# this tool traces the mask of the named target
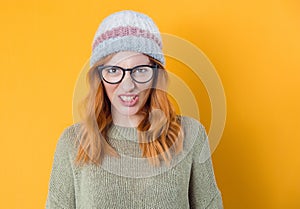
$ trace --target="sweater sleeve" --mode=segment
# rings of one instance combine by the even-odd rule
[[[73,174],[72,163],[70,154],[70,150],[72,145],[70,138],[70,128],[66,128],[61,135],[58,141],[55,152],[51,175],[50,174],[50,179],[47,199],[46,202],[46,209],[76,209],[75,202],[75,196]]]
[[[200,125],[199,132],[194,145],[193,154],[193,160],[189,185],[189,203],[191,209],[223,209],[222,199],[220,190],[219,190],[215,179],[212,162],[210,155],[210,151],[208,139],[206,134],[205,129],[202,125]]]

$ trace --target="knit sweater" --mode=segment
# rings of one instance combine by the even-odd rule
[[[141,157],[141,151],[138,144],[136,128],[131,128],[112,125],[107,135],[109,144],[120,154],[120,158],[110,156],[106,156],[100,166],[90,164],[82,166],[77,166],[74,162],[77,152],[77,147],[75,140],[80,127],[79,123],[74,124],[66,128],[61,135],[57,144],[49,185],[49,189],[46,204],[46,209],[120,209],[133,209],[137,208],[154,209],[186,209],[190,208],[203,209],[223,209],[221,193],[217,186],[212,165],[207,137],[204,127],[197,121],[188,117],[182,117],[181,123],[184,133],[183,149],[178,155],[174,155],[169,166],[162,161],[160,167],[155,167],[149,164],[147,159]]]

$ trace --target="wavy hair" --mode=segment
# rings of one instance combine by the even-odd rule
[[[160,165],[160,161],[164,160],[168,166],[172,157],[170,150],[174,150],[177,155],[182,150],[183,146],[183,132],[180,123],[180,118],[177,116],[173,107],[167,96],[166,89],[168,77],[167,73],[163,66],[156,60],[148,56],[151,62],[159,66],[158,70],[153,82],[153,87],[150,92],[148,98],[143,107],[137,114],[142,114],[143,118],[137,127],[139,146],[142,152],[142,156],[148,159],[149,163],[155,166]],[[79,134],[79,144],[76,159],[76,163],[81,164],[92,163],[97,165],[101,164],[105,155],[119,157],[118,153],[110,145],[106,139],[108,130],[113,122],[111,112],[111,104],[97,71],[96,66],[106,63],[112,58],[113,54],[111,54],[99,61],[89,69],[87,76],[87,81],[89,85],[89,91],[86,97],[82,102],[80,107],[81,123]]]

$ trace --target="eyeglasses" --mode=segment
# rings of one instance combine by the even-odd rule
[[[99,73],[100,78],[104,80],[106,82],[112,84],[116,84],[120,83],[123,79],[125,75],[126,71],[129,71],[131,77],[135,82],[143,84],[148,82],[153,78],[158,67],[157,65],[152,66],[148,65],[139,65],[132,68],[125,69],[119,66],[105,66],[101,65],[96,67]]]

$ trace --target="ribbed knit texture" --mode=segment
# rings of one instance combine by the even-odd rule
[[[128,10],[124,10],[112,14],[107,17],[102,21],[97,30],[94,36],[92,44],[92,52],[90,60],[90,66],[92,66],[98,61],[106,56],[116,52],[125,51],[132,51],[149,55],[151,57],[157,60],[163,65],[165,64],[165,59],[162,50],[162,41],[161,36],[159,30],[153,21],[150,17],[144,14],[134,11]]]
[[[101,166],[89,165],[79,167],[74,164],[74,161],[77,151],[75,140],[81,124],[75,124],[65,129],[58,142],[54,158],[53,166],[50,180],[46,208],[50,209],[100,209],[115,208],[129,209],[134,208],[159,209],[185,209],[189,208],[206,209],[219,209],[223,208],[221,194],[217,186],[214,175],[211,158],[209,156],[203,163],[199,158],[203,152],[210,153],[208,144],[207,136],[204,127],[195,120],[187,117],[182,117],[182,124],[185,134],[183,151],[173,159],[170,166],[163,164],[159,168],[155,168],[148,163],[147,159],[141,158],[141,153],[137,141],[137,134],[135,128],[129,128],[113,125],[108,134],[108,141],[118,152],[123,157],[117,158],[106,156]]]

